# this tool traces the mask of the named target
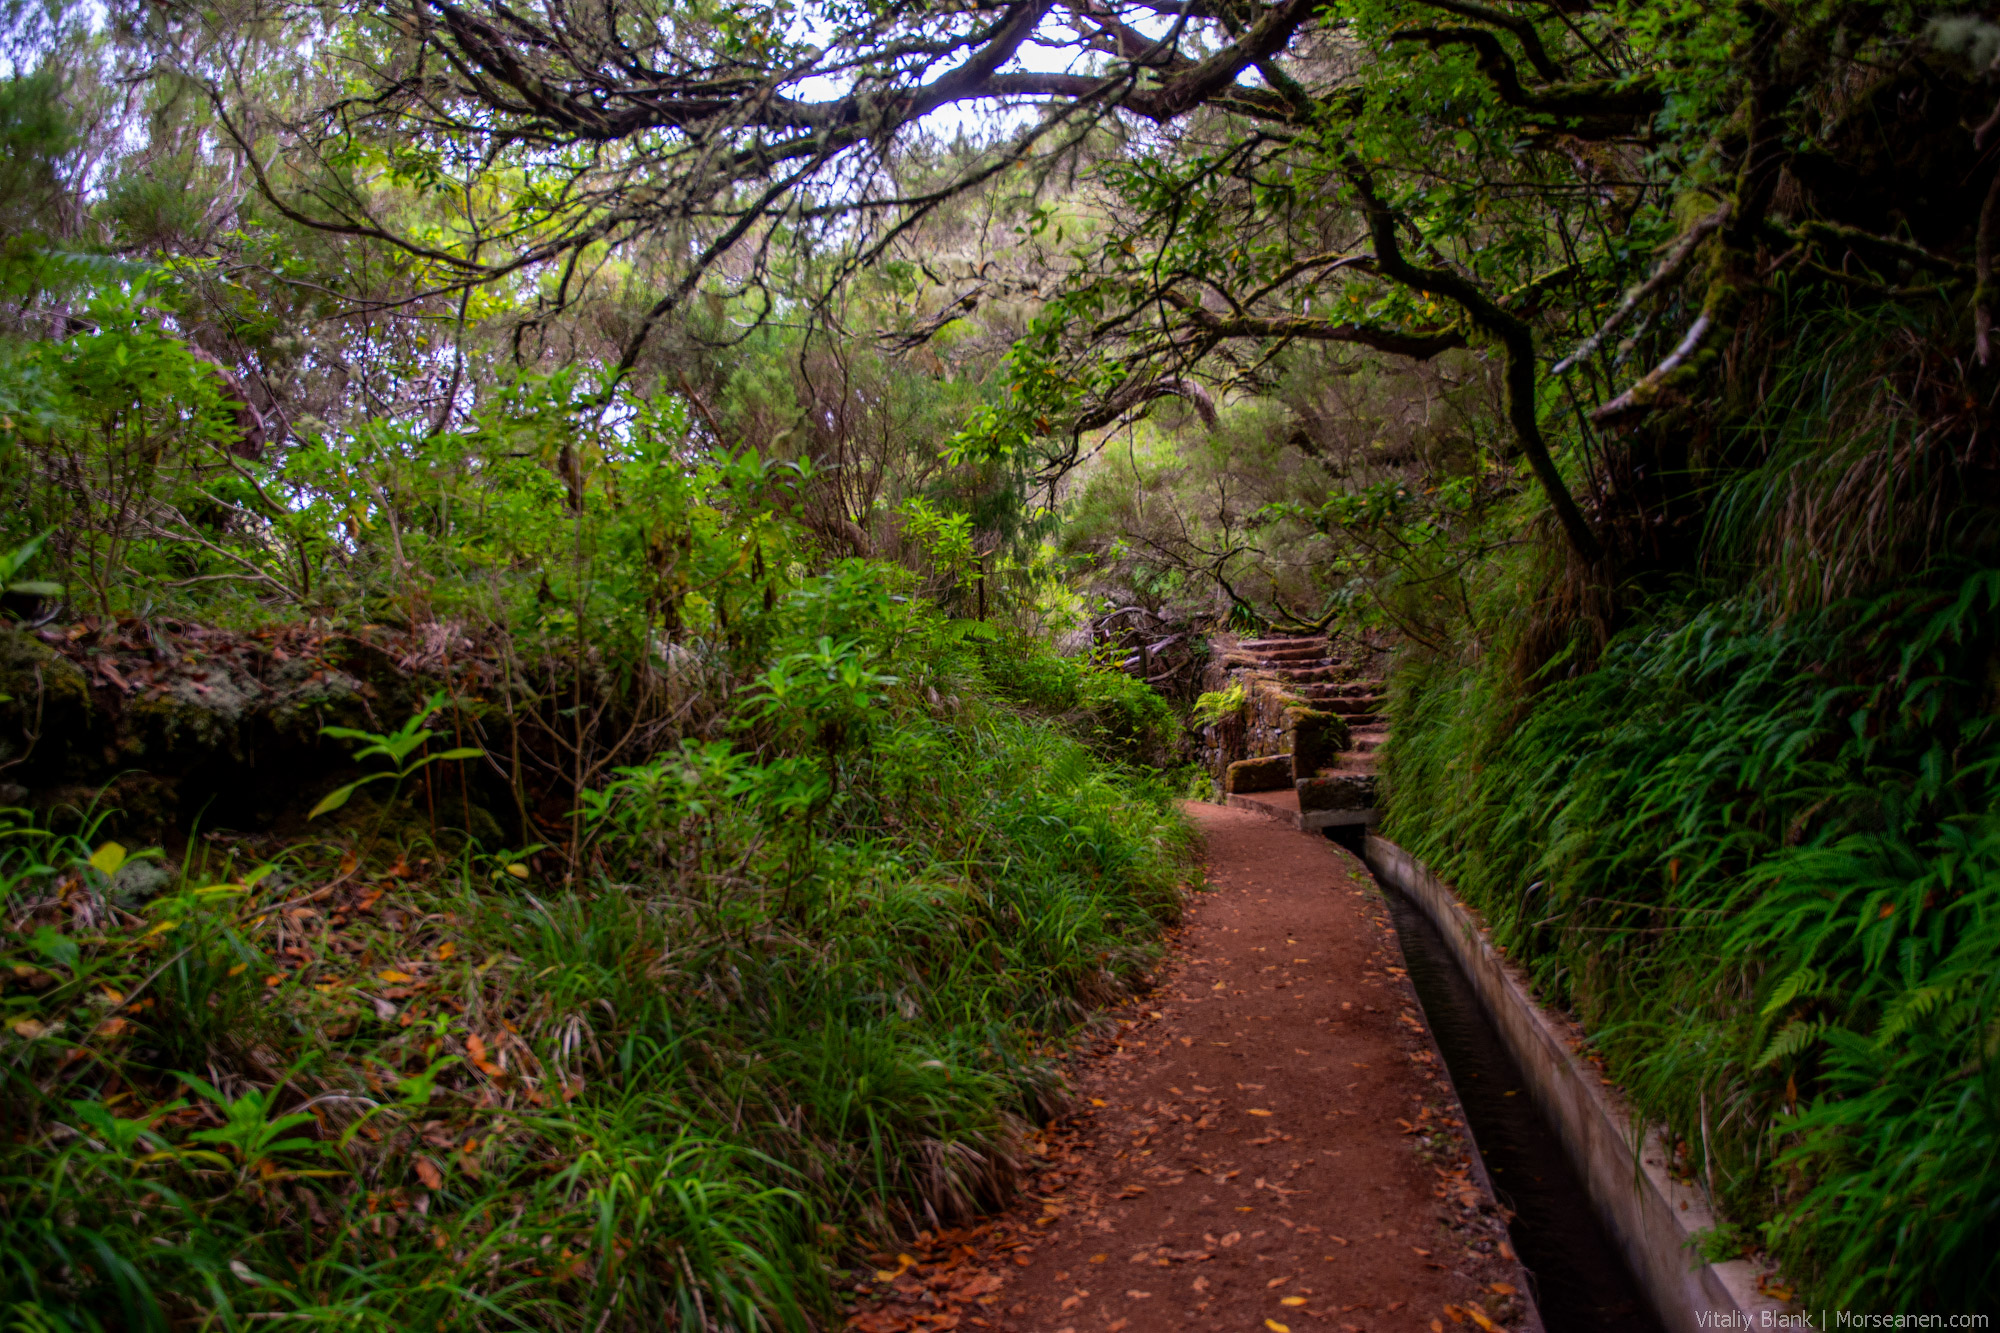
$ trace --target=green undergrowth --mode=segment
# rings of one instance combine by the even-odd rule
[[[763,671],[732,699],[717,734],[694,736],[588,792],[583,805],[587,872],[570,884],[541,879],[527,850],[428,861],[422,847],[314,844],[274,850],[213,839],[181,867],[14,823],[4,848],[5,1033],[0,1034],[0,1323],[11,1329],[249,1328],[270,1321],[350,1329],[806,1328],[825,1324],[843,1264],[1006,1199],[1027,1152],[1024,1131],[1060,1104],[1059,1049],[1143,977],[1181,900],[1188,838],[1163,779],[1111,762],[1073,729],[1004,700],[984,675],[993,635],[899,593],[895,572],[856,564],[807,582],[777,614],[786,622]]]
[[[1487,914],[1498,940],[1531,975],[1540,994],[1577,1014],[1617,1080],[1676,1136],[1675,1169],[1709,1188],[1736,1222],[1753,1225],[1814,1305],[1911,1311],[1992,1309],[2000,1295],[2000,708],[2000,570],[1946,569],[1823,612],[1773,620],[1745,597],[1662,606],[1611,642],[1594,669],[1566,680],[1552,667],[1531,699],[1505,689],[1501,665],[1410,659],[1398,675],[1389,832]]]
[[[1032,645],[1017,642],[997,645],[984,658],[985,676],[1002,695],[1038,712],[1064,717],[1099,750],[1128,761],[1169,768],[1183,730],[1178,712],[1164,696],[1127,673],[1086,660],[1054,657],[1032,650]]]

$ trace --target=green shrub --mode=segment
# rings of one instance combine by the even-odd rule
[[[270,1316],[306,1326],[447,1329],[808,1328],[828,1321],[838,1264],[1007,1198],[1022,1166],[1022,1131],[1060,1103],[1054,1058],[1069,1037],[1127,994],[1157,956],[1159,929],[1178,914],[1188,835],[1158,777],[1113,766],[1067,729],[998,701],[980,681],[980,633],[903,594],[899,571],[847,561],[773,608],[765,669],[744,681],[720,739],[688,739],[585,794],[583,873],[571,884],[539,882],[516,855],[420,871],[412,848],[392,866],[341,864],[341,848],[296,848],[273,866],[199,865],[141,912],[103,916],[110,880],[87,844],[16,825],[0,843],[7,1055],[0,1092],[0,1304],[11,1326],[142,1329]],[[1077,670],[1076,698],[1147,715],[1129,687]]]
[[[1575,1010],[1638,1103],[1674,1130],[1692,1173],[1709,1183],[1738,1222],[1761,1222],[1772,1248],[1827,1306],[1986,1308],[2000,1293],[2000,808],[2000,719],[1992,706],[1992,662],[2000,658],[2000,570],[1957,570],[1913,580],[1872,600],[1782,622],[1734,600],[1661,609],[1611,642],[1594,671],[1545,683],[1530,701],[1508,696],[1498,668],[1417,662],[1398,676],[1398,729],[1385,758],[1391,793],[1389,832],[1479,906],[1545,997]]]
[[[1181,732],[1179,719],[1169,701],[1145,683],[1120,670],[1083,659],[1061,657],[1031,639],[1012,635],[982,654],[984,676],[1001,696],[1047,715],[1069,717],[1092,746],[1117,759],[1161,769],[1171,765]]]

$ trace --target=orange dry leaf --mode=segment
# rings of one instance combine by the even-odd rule
[[[1269,1110],[1257,1108],[1250,1108],[1247,1113],[1253,1116],[1264,1117],[1270,1117],[1273,1113]]]
[[[378,978],[382,981],[393,984],[406,983],[415,980],[414,976],[401,970],[391,968],[378,972]]]
[[[456,948],[454,943],[448,942],[438,946],[434,953],[438,961],[447,961],[455,954]]]
[[[505,1069],[487,1058],[485,1041],[475,1033],[467,1037],[467,1050],[475,1066],[490,1077],[499,1078],[505,1074]]]
[[[415,1169],[418,1176],[427,1189],[436,1190],[441,1188],[443,1181],[442,1174],[438,1168],[429,1158],[421,1156],[415,1159]]]

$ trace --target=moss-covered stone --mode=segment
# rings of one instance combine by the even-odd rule
[[[1282,789],[1292,784],[1292,757],[1289,753],[1243,760],[1230,764],[1224,774],[1224,791],[1231,794]]]
[[[1320,769],[1334,764],[1339,753],[1351,747],[1352,739],[1346,719],[1335,713],[1302,706],[1295,706],[1287,710],[1286,718],[1292,736],[1293,780],[1313,779]]]
[[[88,680],[75,664],[15,625],[0,623],[0,697],[0,749],[0,762],[18,764],[31,748],[41,748],[42,738],[71,736],[88,730],[93,707]]]
[[[87,809],[107,817],[98,832],[130,841],[160,841],[198,828],[244,830],[303,827],[304,812],[331,788],[358,775],[350,744],[323,737],[327,724],[380,732],[408,715],[443,681],[426,675],[414,658],[349,635],[332,635],[302,625],[258,636],[185,626],[148,627],[132,621],[30,631],[0,621],[0,704],[0,804],[29,806],[59,825]],[[438,835],[467,822],[487,845],[522,840],[519,831],[500,833],[516,802],[507,785],[476,766],[452,766],[431,776],[445,783],[437,811]],[[427,801],[423,829],[432,825]]]
[[[1374,808],[1377,801],[1377,781],[1373,774],[1344,773],[1306,779],[1296,783],[1301,812],[1364,810]]]

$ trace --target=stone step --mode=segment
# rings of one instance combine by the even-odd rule
[[[1381,682],[1364,680],[1301,686],[1301,692],[1304,697],[1316,699],[1352,698],[1386,698],[1386,691]]]
[[[1334,809],[1301,809],[1301,794],[1296,789],[1253,793],[1231,794],[1225,798],[1229,806],[1263,815],[1296,829],[1311,831],[1337,826],[1375,823],[1378,814],[1374,807]]]
[[[1312,647],[1324,654],[1330,643],[1324,636],[1302,636],[1238,641],[1238,649],[1251,652],[1274,651]]]
[[[1251,655],[1262,661],[1328,660],[1331,656],[1326,644],[1312,644],[1290,649],[1277,649],[1249,650]]]
[[[1227,670],[1246,670],[1262,673],[1269,673],[1302,666],[1325,665],[1336,665],[1338,660],[1324,655],[1312,656],[1278,656],[1243,653],[1239,651],[1233,651],[1221,657],[1221,665]]]
[[[1308,697],[1310,702],[1323,711],[1339,714],[1350,718],[1350,726],[1367,724],[1361,718],[1375,719],[1380,713],[1384,700],[1379,697],[1350,697],[1312,698]]]
[[[1223,788],[1226,793],[1235,794],[1288,788],[1294,781],[1291,754],[1260,756],[1230,763],[1223,776]]]
[[[1290,666],[1276,668],[1272,673],[1289,682],[1297,684],[1328,683],[1335,681],[1344,668],[1335,665],[1311,666],[1310,667]]]
[[[1373,812],[1377,801],[1377,780],[1373,775],[1344,771],[1295,783],[1301,811],[1324,811]]]

